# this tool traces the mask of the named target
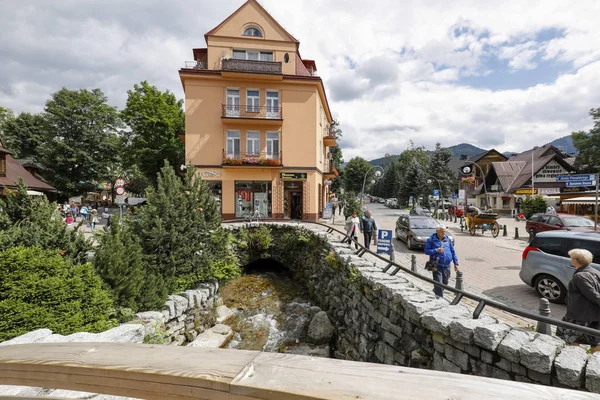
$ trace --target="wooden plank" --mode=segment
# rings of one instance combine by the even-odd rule
[[[569,400],[600,399],[600,395],[545,386],[428,370],[378,364],[365,363],[291,355],[287,354],[261,353],[251,363],[230,385],[233,393],[271,400],[342,399],[367,399],[372,400],[395,399],[399,400],[417,399],[424,400],[431,399],[492,400],[496,399],[527,400],[571,399]]]
[[[232,399],[241,397],[229,395],[229,384],[259,352],[252,351],[195,348],[158,345],[148,345],[105,343],[48,343],[22,345],[0,346],[0,383],[70,389],[92,392],[136,397],[134,393],[138,390],[147,393],[146,398],[161,398],[163,392],[182,398],[213,398]],[[227,393],[227,397],[218,396],[218,392]],[[103,382],[107,382],[109,387],[102,388]]]

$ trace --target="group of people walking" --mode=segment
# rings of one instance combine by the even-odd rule
[[[99,218],[98,213],[99,203],[97,202],[90,204],[83,204],[80,208],[77,204],[73,202],[69,205],[66,201],[62,206],[58,205],[58,210],[63,220],[67,225],[71,225],[77,222],[77,218],[79,217],[81,221],[88,223],[92,231],[94,231],[96,226],[99,222]]]

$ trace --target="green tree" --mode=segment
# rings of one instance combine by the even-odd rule
[[[441,147],[441,146],[438,142],[436,145],[435,151],[431,154],[428,166],[426,170],[425,179],[431,180],[431,184],[428,184],[429,193],[432,193],[433,189],[438,189],[442,191],[441,195],[448,199],[456,189],[458,184],[455,172],[450,168],[449,164],[452,158],[452,154],[450,150]]]
[[[423,169],[427,167],[429,163],[430,156],[429,155],[424,147],[415,147],[413,142],[411,140],[409,147],[401,153],[398,159],[398,171],[400,176],[402,177],[406,174],[408,170],[412,165],[414,161],[418,163]]]
[[[588,132],[580,131],[572,133],[572,137],[573,145],[578,149],[580,153],[575,165],[580,172],[589,173],[595,173],[600,171],[600,108],[590,110],[589,115],[592,117],[594,124],[593,128]]]
[[[48,125],[43,115],[39,114],[32,114],[23,112],[15,118],[9,119],[3,124],[3,138],[7,147],[12,153],[13,157],[20,159],[29,159],[37,161],[41,160],[40,152],[42,144],[45,143],[48,137]]]
[[[532,215],[536,213],[542,213],[546,211],[547,206],[545,201],[542,196],[536,196],[532,198],[531,196],[527,196],[526,199],[521,202],[521,211],[526,218],[528,218]]]
[[[361,205],[354,192],[346,192],[344,195],[345,205],[343,211],[346,219],[353,213],[351,212],[356,212],[359,218],[362,217],[362,209]]]
[[[408,204],[410,196],[413,196],[414,200],[418,201],[419,196],[423,195],[427,187],[423,188],[424,177],[425,175],[422,165],[417,160],[413,160],[412,164],[408,168],[401,185],[398,198],[400,203]]]
[[[49,180],[61,192],[66,195],[73,195],[94,190],[96,186],[91,181],[101,179],[107,175],[107,167],[114,158],[117,150],[111,146],[114,142],[110,138],[118,129],[121,125],[116,108],[107,104],[107,99],[100,89],[74,91],[64,88],[52,95],[51,99],[45,105],[45,115],[49,129],[49,135],[41,150],[42,163],[46,167]]]
[[[183,109],[183,100],[177,100],[174,94],[168,91],[162,92],[144,81],[139,84],[134,85],[134,89],[129,91],[125,109],[121,113],[122,118],[131,130],[124,133],[127,144],[127,152],[130,163],[127,167],[137,166],[140,172],[152,183],[156,183],[157,175],[163,166],[163,160],[167,160],[173,168],[178,169],[181,164],[185,162],[184,146],[178,135],[185,129],[185,117]]]
[[[370,182],[375,176],[375,170],[371,164],[361,157],[355,157],[348,162],[344,169],[343,175],[344,187],[346,191],[357,193],[361,192],[366,173],[366,182]],[[369,184],[365,184],[365,192],[370,185]]]
[[[0,205],[3,204],[6,215],[10,224],[15,224],[30,217],[35,211],[40,200],[28,195],[27,188],[23,183],[22,179],[20,178],[15,191],[9,190],[6,193],[5,201],[0,200]]]
[[[123,307],[138,311],[141,305],[141,291],[144,279],[144,270],[142,260],[142,248],[139,240],[128,221],[123,221],[122,225],[117,217],[111,224],[110,231],[106,234],[97,235],[98,245],[95,250],[94,263],[96,270],[112,294],[116,307]]]

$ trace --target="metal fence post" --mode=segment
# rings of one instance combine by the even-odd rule
[[[515,234],[514,239],[519,239],[518,227],[515,227]]]
[[[460,269],[457,273],[455,287],[456,289],[463,290],[463,273]]]
[[[417,266],[416,257],[417,256],[413,255],[411,257],[411,269],[413,272],[417,272]]]
[[[507,237],[507,225],[504,225],[503,230],[503,236],[506,237]]]
[[[551,314],[549,301],[545,298],[540,298],[539,307],[539,315],[546,317],[550,317]],[[550,324],[544,322],[538,321],[536,331],[543,334],[552,335],[551,326]]]

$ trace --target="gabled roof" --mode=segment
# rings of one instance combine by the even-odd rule
[[[492,150],[485,151],[477,155],[471,157],[469,160],[470,161],[476,162],[487,156],[492,154],[495,153],[500,156],[505,160],[508,160],[508,158],[501,153],[494,149],[490,149]]]
[[[254,0],[248,0],[243,4],[235,11],[223,21],[218,25],[205,34],[205,40],[209,36],[213,35],[223,26],[229,21],[237,14],[243,9],[251,4],[255,4],[265,15],[269,19],[277,26],[288,36],[290,40],[294,42],[299,46],[299,41],[284,28],[279,23],[258,1]]]
[[[526,162],[522,161],[506,161],[504,162],[492,162],[492,165],[499,181],[502,187],[504,192],[510,192],[516,179],[526,166]]]
[[[55,188],[35,177],[30,173],[16,160],[9,154],[6,155],[6,177],[0,177],[0,186],[15,188],[20,178],[22,179],[24,184],[31,189],[37,189],[47,191],[56,191]]]

